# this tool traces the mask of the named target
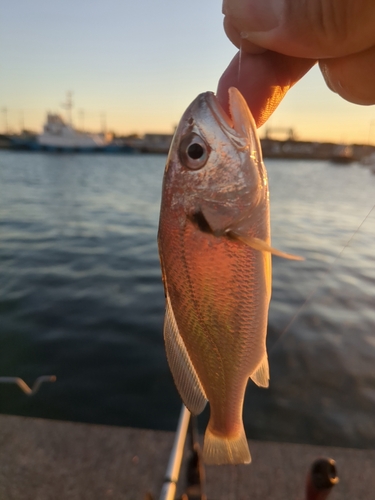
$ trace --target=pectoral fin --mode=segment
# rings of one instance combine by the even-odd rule
[[[283,252],[276,249],[267,244],[266,242],[258,238],[249,236],[244,236],[231,231],[227,234],[232,238],[242,242],[250,247],[260,251],[267,252],[280,257],[287,259],[301,261],[305,258],[298,256],[294,255]]]
[[[196,415],[202,412],[207,402],[205,393],[195,369],[192,363],[182,338],[179,332],[170,301],[167,294],[166,303],[166,311],[164,325],[164,336],[166,352],[168,361],[173,377],[176,386],[185,405],[192,414]]]
[[[269,385],[269,369],[268,358],[267,353],[266,353],[263,358],[261,363],[258,367],[257,369],[250,377],[256,385],[261,386],[259,387],[267,388]]]

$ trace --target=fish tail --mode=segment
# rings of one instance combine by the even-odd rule
[[[246,464],[251,462],[251,457],[243,425],[237,435],[231,436],[220,435],[214,432],[210,429],[210,425],[209,423],[204,437],[203,456],[204,462],[209,465],[232,464]]]

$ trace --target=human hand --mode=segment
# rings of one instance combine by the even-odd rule
[[[329,88],[350,102],[366,105],[375,104],[375,5],[373,0],[223,0],[224,26],[227,36],[241,51],[232,61],[220,79],[217,92],[219,100],[226,110],[228,103],[228,87],[235,86],[241,91],[248,103],[258,127],[266,121],[276,108],[288,90],[318,61],[322,73]]]

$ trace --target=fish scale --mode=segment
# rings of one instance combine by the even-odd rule
[[[243,98],[235,88],[230,90],[231,117],[227,117],[212,93],[200,94],[183,115],[172,142],[164,177],[158,239],[163,278],[167,301],[164,335],[168,360],[175,383],[186,406],[194,413],[200,413],[208,399],[210,406],[210,418],[205,437],[203,455],[206,463],[249,463],[250,455],[242,421],[242,410],[246,386],[250,376],[259,386],[268,387],[268,363],[265,343],[271,286],[269,203],[267,175],[261,159],[261,152],[254,122]]]

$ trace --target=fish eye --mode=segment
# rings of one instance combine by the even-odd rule
[[[196,160],[201,159],[205,152],[205,151],[202,145],[196,142],[190,144],[187,149],[187,155],[188,155],[190,159]]]
[[[203,167],[206,163],[208,159],[209,155],[209,151],[208,147],[201,137],[195,133],[191,133],[183,138],[180,144],[179,150],[179,154],[181,162],[184,166],[188,168],[193,170],[197,170]]]

